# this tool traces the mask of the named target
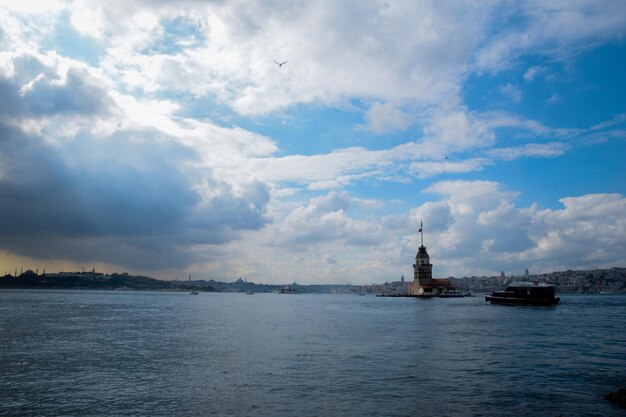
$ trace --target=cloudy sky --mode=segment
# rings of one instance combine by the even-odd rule
[[[76,0],[72,1],[0,0],[0,275],[18,269],[128,271],[166,279],[192,277],[230,281],[241,277],[265,283],[374,283],[411,277],[421,219],[436,277],[549,271],[626,265],[626,4],[623,0],[459,1],[232,1]]]

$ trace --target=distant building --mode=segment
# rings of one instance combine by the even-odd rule
[[[421,296],[426,297],[433,296],[437,296],[444,292],[455,288],[449,279],[432,279],[432,265],[426,248],[423,243],[423,225],[421,222],[419,231],[421,240],[421,244],[415,258],[415,264],[413,264],[414,272],[414,277],[413,281],[409,283],[408,296]]]

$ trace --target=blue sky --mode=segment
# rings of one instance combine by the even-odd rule
[[[367,2],[125,1],[0,1],[0,274],[20,269],[125,271],[169,279],[189,276],[229,281],[241,277],[268,283],[371,283],[411,277],[420,221],[424,221],[425,239],[437,277],[532,272],[625,266],[626,244],[626,4],[621,1]]]

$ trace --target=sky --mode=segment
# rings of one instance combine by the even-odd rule
[[[263,283],[322,283],[365,284],[412,278],[421,222],[435,277],[536,273],[573,269],[592,269],[626,265],[626,4],[623,0],[459,1],[250,1],[78,0],[72,1],[0,0],[0,275],[18,270],[129,272],[164,279],[188,278],[233,281],[240,277]]]

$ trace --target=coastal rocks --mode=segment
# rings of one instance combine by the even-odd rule
[[[626,388],[623,388],[616,391],[607,394],[603,397],[608,401],[614,403],[623,408],[626,408]]]

